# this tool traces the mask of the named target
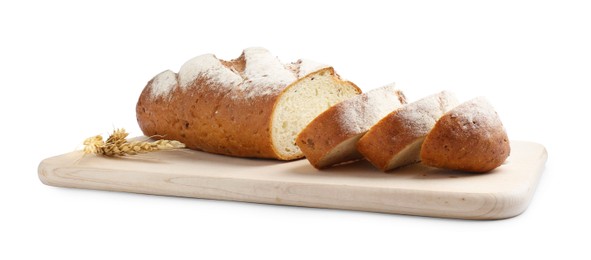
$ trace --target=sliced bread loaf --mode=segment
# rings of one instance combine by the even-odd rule
[[[319,169],[328,167],[337,164],[357,160],[363,158],[356,148],[357,141],[379,120],[386,115],[406,103],[405,97],[401,91],[395,89],[393,85],[381,87],[351,98],[335,105],[324,112],[310,122],[298,136],[295,142],[313,166]]]
[[[420,149],[423,141],[440,117],[449,110],[457,105],[458,101],[451,93],[444,91],[437,94],[429,96],[404,106],[387,115],[368,131],[358,142],[357,147],[360,153],[375,166],[383,171],[387,171],[399,167],[418,162],[420,159]]]
[[[342,80],[331,67],[306,60],[288,64],[284,64],[264,48],[247,48],[239,58],[229,61],[220,60],[212,54],[201,55],[186,62],[177,73],[168,70],[159,74],[149,81],[139,98],[136,109],[138,123],[145,135],[157,138],[163,137],[184,142],[187,147],[213,153],[244,157],[272,158],[286,160],[301,158],[303,154],[295,144],[295,137],[311,120],[334,104],[359,94],[361,90],[351,82]]]

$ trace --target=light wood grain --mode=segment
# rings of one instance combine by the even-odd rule
[[[365,161],[321,171],[315,169],[305,160],[289,162],[235,158],[188,150],[163,151],[138,156],[118,158],[108,158],[74,152],[46,159],[40,163],[38,172],[40,180],[47,185],[65,187],[225,200],[325,208],[329,208],[464,219],[501,219],[518,215],[526,209],[533,195],[547,159],[547,152],[543,146],[535,143],[519,141],[513,141],[511,155],[504,165],[487,174],[473,174],[430,168],[419,164],[403,168],[387,174],[377,170]]]

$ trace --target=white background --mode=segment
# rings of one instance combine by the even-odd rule
[[[3,1],[0,5],[0,127],[2,168],[0,182],[0,259],[195,259],[230,258],[311,259],[431,258],[478,259],[521,258],[579,259],[589,257],[591,174],[586,166],[589,160],[589,96],[582,93],[591,86],[591,9],[582,1],[411,1],[386,5],[370,1],[323,3],[319,1],[259,2],[210,1],[206,3],[172,1],[125,3],[121,1],[98,1],[91,3],[56,1]],[[315,209],[58,188],[42,185],[37,176],[37,165],[43,158],[76,150],[84,138],[124,126],[134,135],[141,134],[135,120],[135,102],[148,79],[166,69],[177,70],[188,58],[205,53],[215,53],[222,59],[236,58],[246,46],[265,46],[284,61],[308,58],[333,65],[340,75],[367,90],[395,81],[411,101],[443,89],[454,91],[462,100],[481,95],[487,97],[497,109],[512,139],[536,141],[546,146],[550,158],[529,210],[515,218],[498,221],[468,221],[333,210]]]

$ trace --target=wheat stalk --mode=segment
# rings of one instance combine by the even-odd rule
[[[158,140],[153,142],[139,141],[134,141],[130,142],[125,138],[129,135],[122,127],[121,129],[117,129],[104,141],[102,136],[98,135],[93,137],[87,138],[84,142],[84,154],[92,154],[108,156],[119,156],[132,155],[162,150],[176,149],[186,147],[183,143],[173,140]]]

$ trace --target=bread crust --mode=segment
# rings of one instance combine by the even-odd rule
[[[270,123],[272,110],[278,96],[263,96],[252,100],[242,99],[234,99],[224,93],[214,90],[220,88],[213,83],[204,79],[199,79],[186,89],[176,88],[169,94],[170,98],[162,97],[153,99],[150,94],[150,88],[146,87],[140,96],[136,107],[137,121],[144,135],[181,141],[189,148],[213,153],[244,157],[276,158],[278,154],[272,149],[271,140]],[[152,84],[151,80],[148,85]]]
[[[136,108],[137,121],[144,134],[156,138],[163,138],[177,140],[184,143],[189,148],[212,153],[243,157],[270,158],[285,160],[301,158],[301,154],[294,156],[286,157],[277,152],[272,142],[271,122],[277,102],[283,93],[298,82],[308,77],[323,73],[328,73],[336,80],[353,87],[360,91],[353,83],[341,80],[331,67],[324,67],[294,81],[285,83],[285,86],[272,86],[279,91],[253,96],[234,85],[226,85],[222,82],[211,80],[211,75],[201,73],[188,85],[180,86],[179,74],[174,74],[176,78],[175,85],[164,95],[155,95],[155,82],[158,76],[149,81],[139,97]],[[244,54],[239,58],[232,61],[220,61],[225,68],[238,74],[245,70]]]
[[[325,111],[317,117],[306,127],[302,130],[296,139],[296,143],[304,153],[306,158],[315,168],[320,169],[325,168],[329,165],[323,165],[320,163],[324,158],[325,155],[337,145],[351,137],[355,134],[342,127],[338,123],[338,115],[340,112],[341,102]],[[351,160],[360,159],[360,154],[350,159]]]
[[[374,121],[368,122],[364,122],[358,127],[349,127],[342,122],[343,118],[352,117],[348,113],[352,107],[361,103],[377,106],[381,104],[367,104],[368,100],[363,98],[371,92],[364,93],[359,96],[344,101],[333,106],[318,116],[307,126],[300,133],[296,139],[296,143],[304,153],[306,157],[313,166],[318,169],[322,169],[333,165],[325,161],[327,156],[340,144],[352,138],[360,138],[374,124],[385,115],[401,105],[406,103],[406,98],[400,90],[395,89],[393,85],[384,87],[383,93],[389,92],[389,99],[383,100],[394,103],[390,107],[390,109]],[[340,160],[340,162],[355,161],[363,158],[361,154],[355,149],[356,145],[352,145],[354,150]],[[371,115],[359,115],[367,117]],[[377,88],[375,91],[381,91]]]
[[[440,118],[433,129],[426,138],[421,148],[421,158],[423,164],[435,167],[472,172],[488,172],[500,166],[510,154],[510,143],[506,132],[497,114],[489,103],[481,97],[462,104],[450,111]]]
[[[409,131],[404,119],[399,116],[400,114],[395,111],[384,118],[368,131],[368,133],[362,137],[357,146],[358,151],[371,163],[377,168],[383,171],[387,171],[388,163],[393,156],[401,151],[411,143],[426,133],[416,133]]]
[[[358,143],[357,148],[374,166],[383,171],[391,170],[389,165],[391,160],[397,155],[402,152],[415,142],[420,141],[426,136],[435,124],[439,117],[458,104],[454,94],[444,91],[406,105],[394,111],[386,116],[371,128],[361,139]],[[419,161],[419,153],[414,154],[415,159],[407,163],[415,163]],[[398,167],[405,165],[393,166]]]

